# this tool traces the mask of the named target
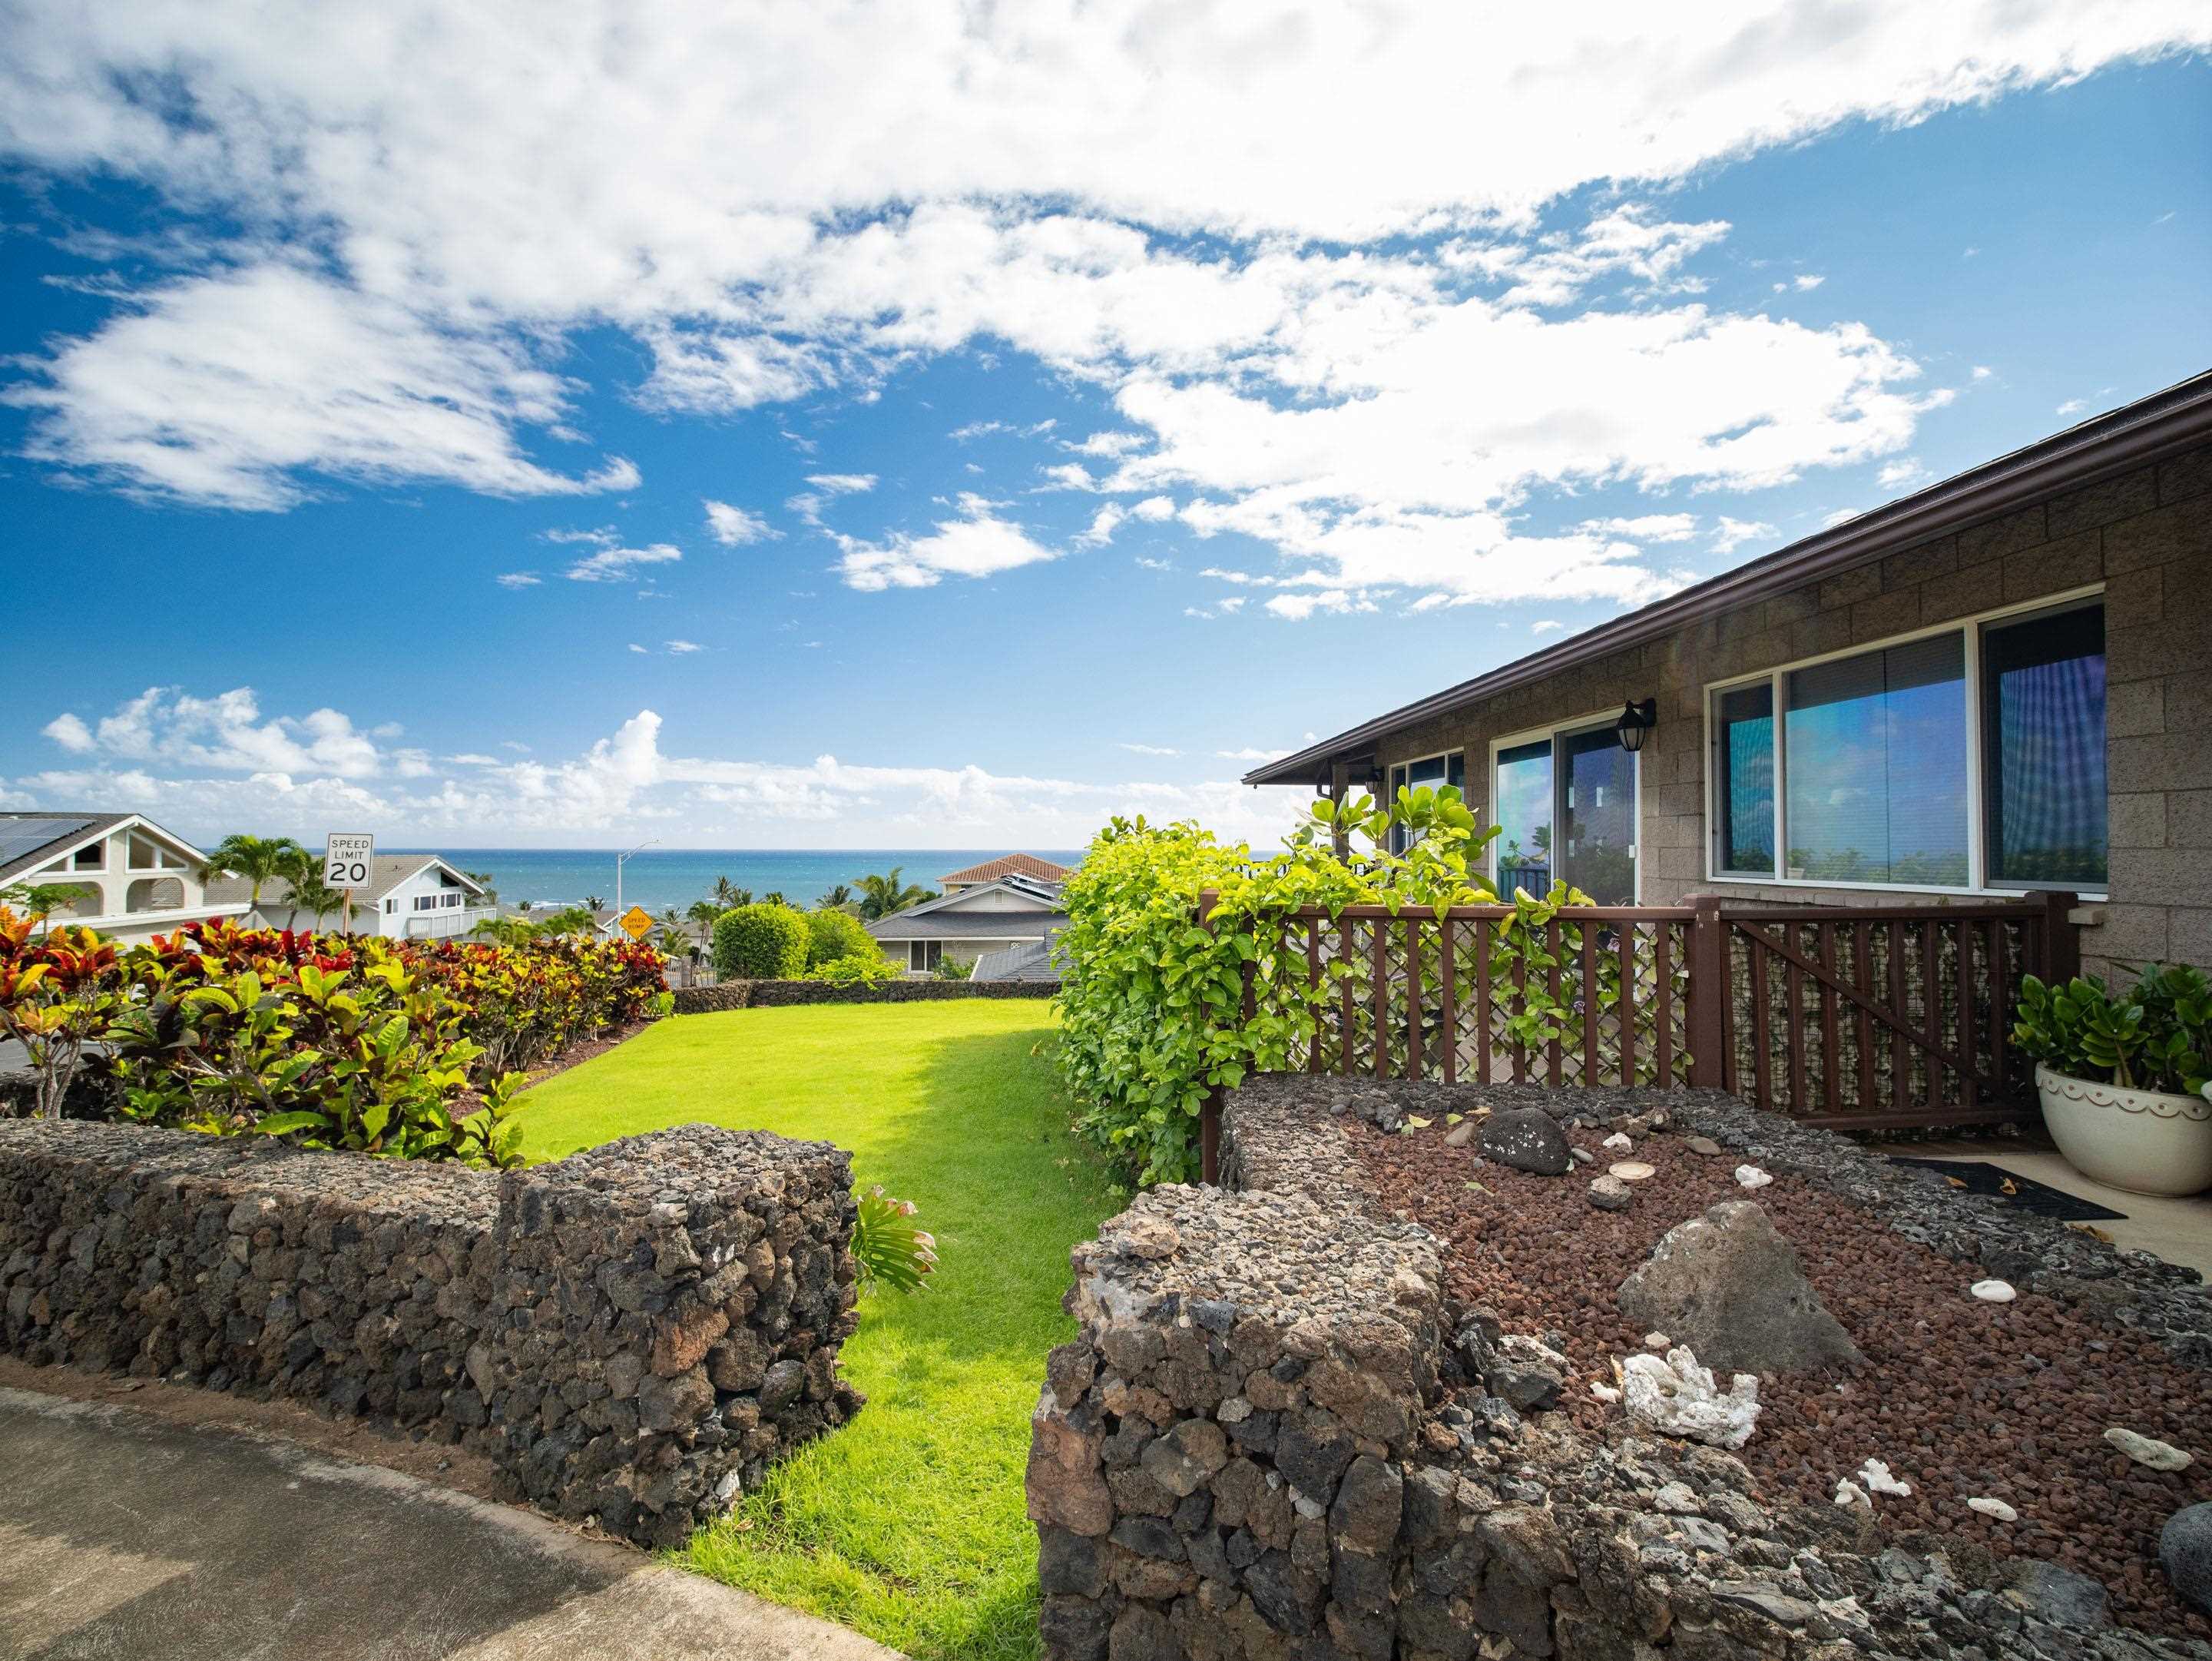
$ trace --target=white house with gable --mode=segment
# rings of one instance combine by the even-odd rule
[[[199,876],[206,858],[196,847],[140,815],[62,812],[0,812],[0,890],[70,885],[82,891],[78,897],[52,909],[47,922],[88,926],[126,945],[173,932],[184,922],[206,918],[247,919],[245,895],[213,897]]]
[[[465,934],[497,912],[483,885],[440,856],[428,854],[380,854],[374,858],[369,884],[354,890],[355,913],[349,925],[351,932],[396,938],[451,938]],[[321,916],[290,904],[289,885],[279,878],[263,883],[257,915],[262,924],[274,928],[336,929],[344,925],[334,912]],[[252,885],[243,879],[226,878],[207,885],[210,899],[243,900],[249,897]]]

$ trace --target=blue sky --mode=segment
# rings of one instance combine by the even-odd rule
[[[916,6],[769,16],[563,7],[552,30],[424,10],[322,9],[274,32],[229,8],[148,7],[129,30],[33,5],[0,33],[0,549],[13,598],[54,649],[9,655],[0,804],[145,810],[189,835],[368,827],[398,843],[1070,847],[1115,811],[1264,834],[1294,803],[1233,785],[1248,766],[2212,364],[2212,64],[2193,8],[1962,5],[1932,28],[1909,6],[1770,15],[1746,3],[1639,48],[1594,13],[1589,39],[1395,35],[1353,11],[1255,11],[1243,27],[1044,6],[1018,25]]]

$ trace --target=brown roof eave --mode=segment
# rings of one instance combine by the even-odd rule
[[[1364,749],[1402,727],[1459,709],[1529,683],[2064,491],[2166,459],[2212,438],[2212,370],[1984,464],[1534,654],[1389,713],[1243,776],[1246,785],[1310,785],[1336,760]]]

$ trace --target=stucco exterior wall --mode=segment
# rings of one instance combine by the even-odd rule
[[[2106,619],[2110,893],[2081,936],[2085,972],[2113,976],[2121,964],[2157,959],[2212,968],[2212,446],[1918,545],[1510,692],[1482,705],[1401,729],[1376,746],[1381,764],[1464,747],[1469,800],[1486,811],[1493,792],[1489,746],[1499,739],[1594,714],[1616,714],[1626,699],[1656,697],[1660,717],[1639,758],[1639,901],[1669,904],[1699,891],[1766,903],[1864,904],[1928,898],[1906,890],[1828,890],[1709,877],[1705,822],[1705,689],[1711,683],[1874,642],[2011,605],[2103,585]]]

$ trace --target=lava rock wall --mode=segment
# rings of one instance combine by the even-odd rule
[[[849,1156],[830,1145],[696,1125],[616,1142],[550,1165],[501,1173],[326,1153],[132,1125],[0,1122],[0,1344],[24,1358],[301,1400],[334,1415],[360,1415],[487,1453],[512,1482],[516,1496],[643,1543],[671,1544],[721,1509],[787,1451],[851,1416],[861,1400],[837,1375],[836,1353],[855,1324]]]
[[[826,1003],[884,1003],[975,999],[1048,999],[1058,995],[1059,982],[959,982],[936,980],[894,980],[873,986],[836,986],[824,982],[799,980],[735,980],[708,986],[679,989],[673,994],[675,1014],[688,1015],[745,1008]]]

